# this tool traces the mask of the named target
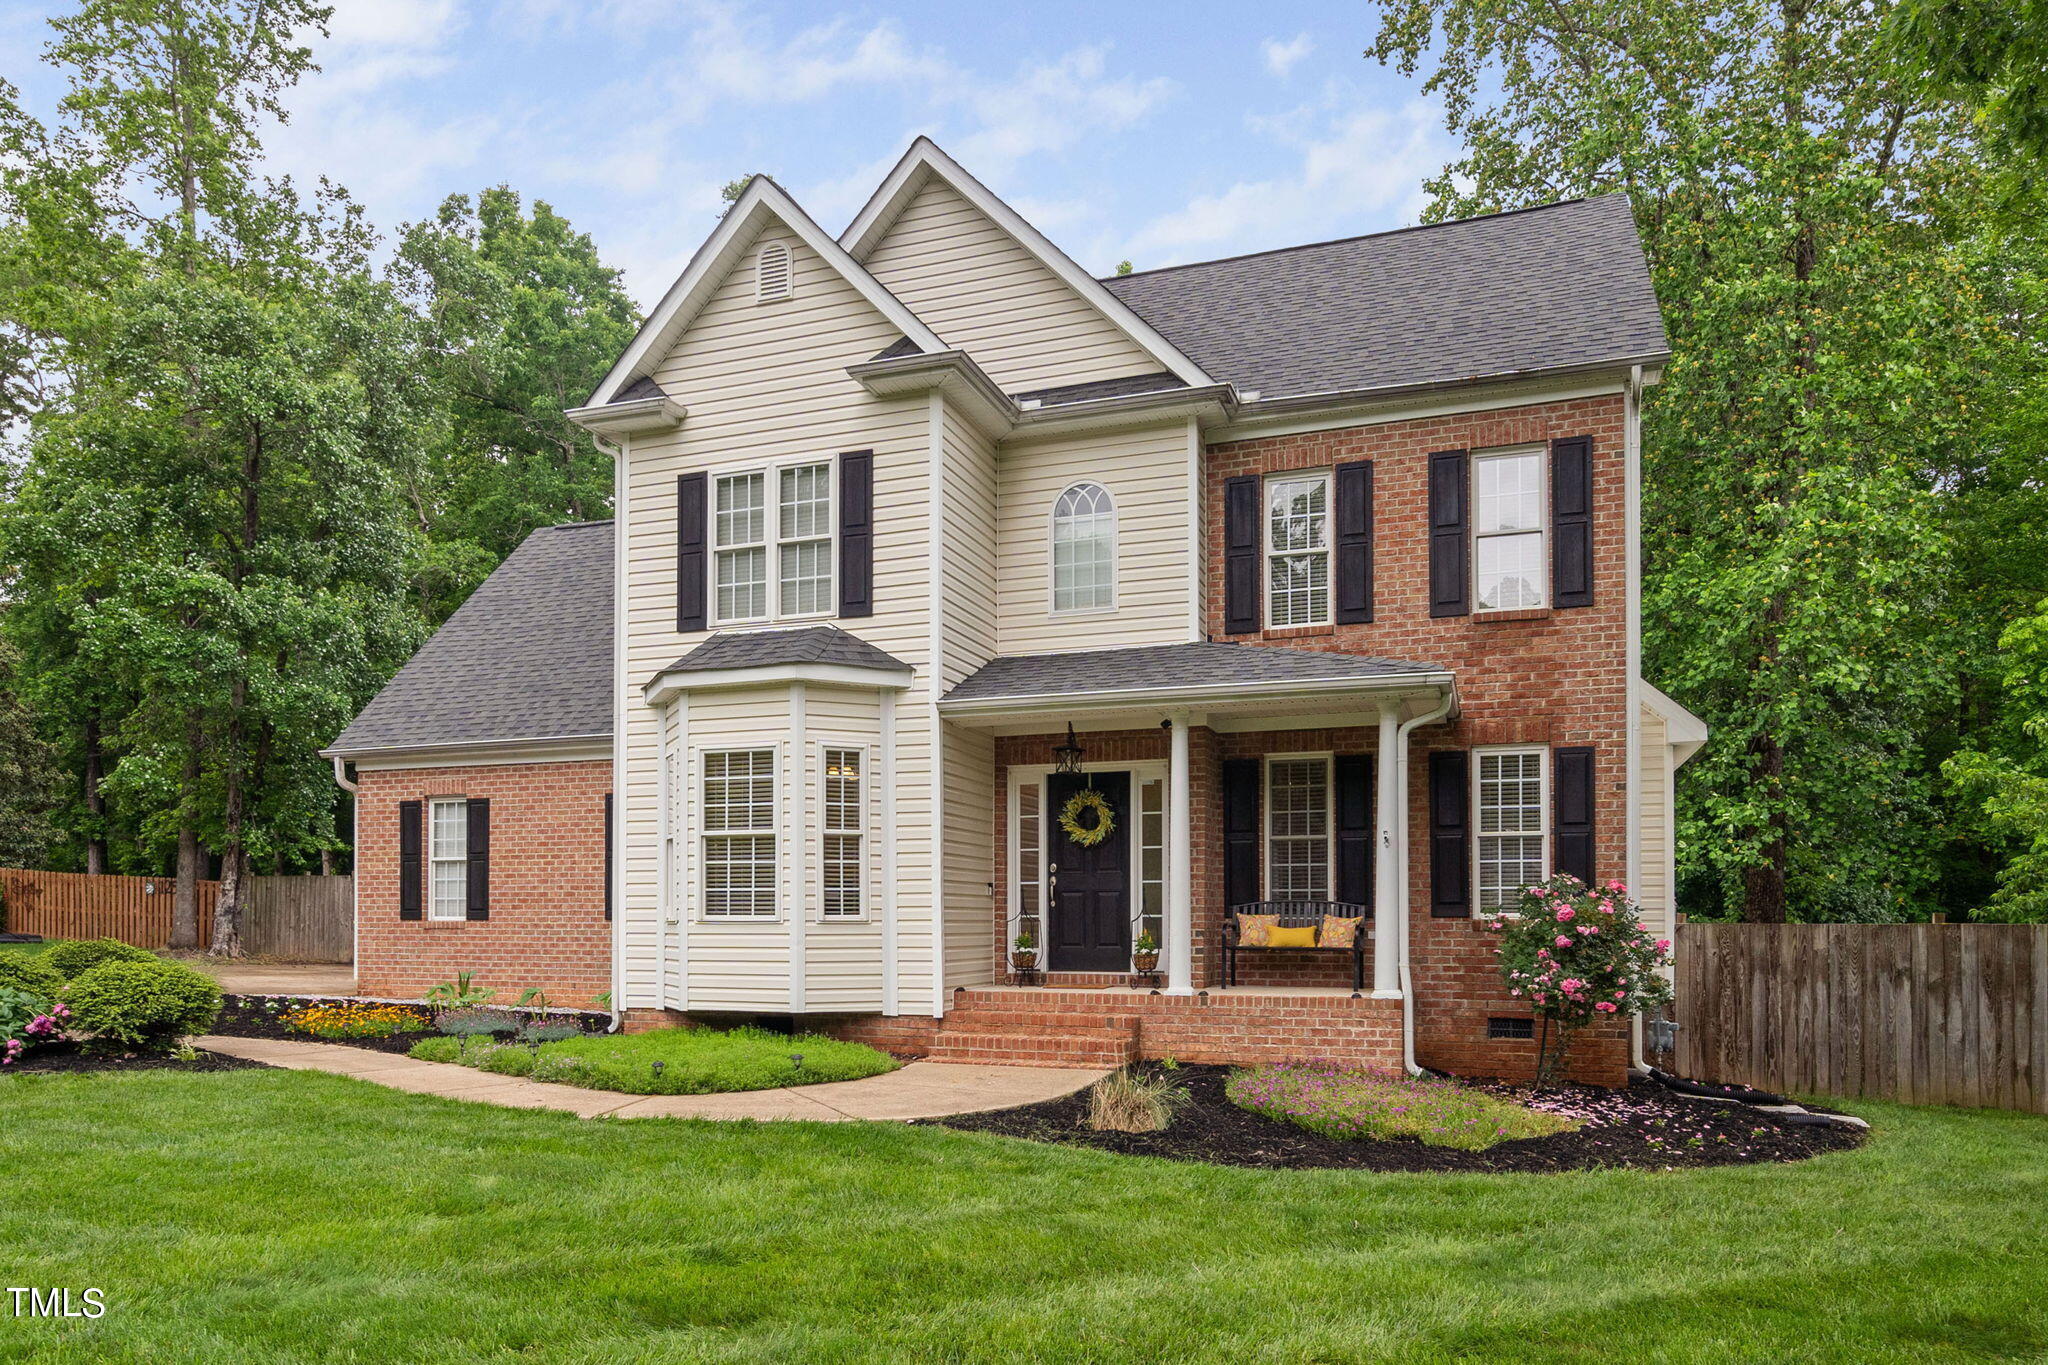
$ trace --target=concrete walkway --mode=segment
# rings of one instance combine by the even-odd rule
[[[189,965],[212,976],[225,993],[249,995],[291,995],[327,997],[355,995],[355,974],[353,966],[344,964],[277,963],[265,964],[213,959],[194,955],[180,958]]]
[[[192,1041],[202,1049],[289,1069],[316,1070],[353,1077],[405,1091],[517,1108],[558,1110],[584,1117],[638,1118],[643,1117],[827,1121],[919,1119],[1017,1107],[1069,1095],[1108,1074],[1104,1069],[998,1066],[919,1061],[880,1076],[799,1087],[705,1095],[637,1096],[534,1081],[344,1045],[204,1035]]]

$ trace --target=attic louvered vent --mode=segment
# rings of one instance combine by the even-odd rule
[[[757,303],[763,303],[784,300],[792,296],[793,288],[791,254],[787,245],[780,242],[769,242],[761,248],[757,261]]]

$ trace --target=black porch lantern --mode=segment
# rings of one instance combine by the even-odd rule
[[[1079,774],[1081,767],[1085,752],[1076,739],[1072,723],[1068,722],[1066,742],[1052,750],[1056,759],[1056,771],[1065,774]]]

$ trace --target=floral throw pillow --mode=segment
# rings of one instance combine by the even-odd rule
[[[1329,948],[1350,948],[1355,946],[1361,922],[1361,918],[1327,915],[1322,920],[1318,942],[1319,946]]]
[[[1265,947],[1269,945],[1272,931],[1277,925],[1278,916],[1270,914],[1247,914],[1241,913],[1237,916],[1238,924],[1238,937],[1241,947]]]

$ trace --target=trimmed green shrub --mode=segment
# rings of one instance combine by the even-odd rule
[[[461,1059],[465,1038],[440,1036],[422,1039],[410,1048],[407,1055],[415,1059],[446,1063],[454,1063]]]
[[[72,980],[109,961],[152,963],[161,960],[153,952],[110,938],[91,940],[59,940],[51,943],[42,954],[42,960],[65,980]]]
[[[207,1032],[218,1016],[222,1002],[220,989],[213,979],[178,962],[152,958],[148,961],[106,961],[79,976],[66,988],[64,999],[71,1009],[73,1026],[99,1040],[144,1050],[169,1051],[183,1036]]]
[[[6,987],[54,1000],[63,985],[63,977],[44,961],[41,956],[17,951],[0,951],[0,987]]]

